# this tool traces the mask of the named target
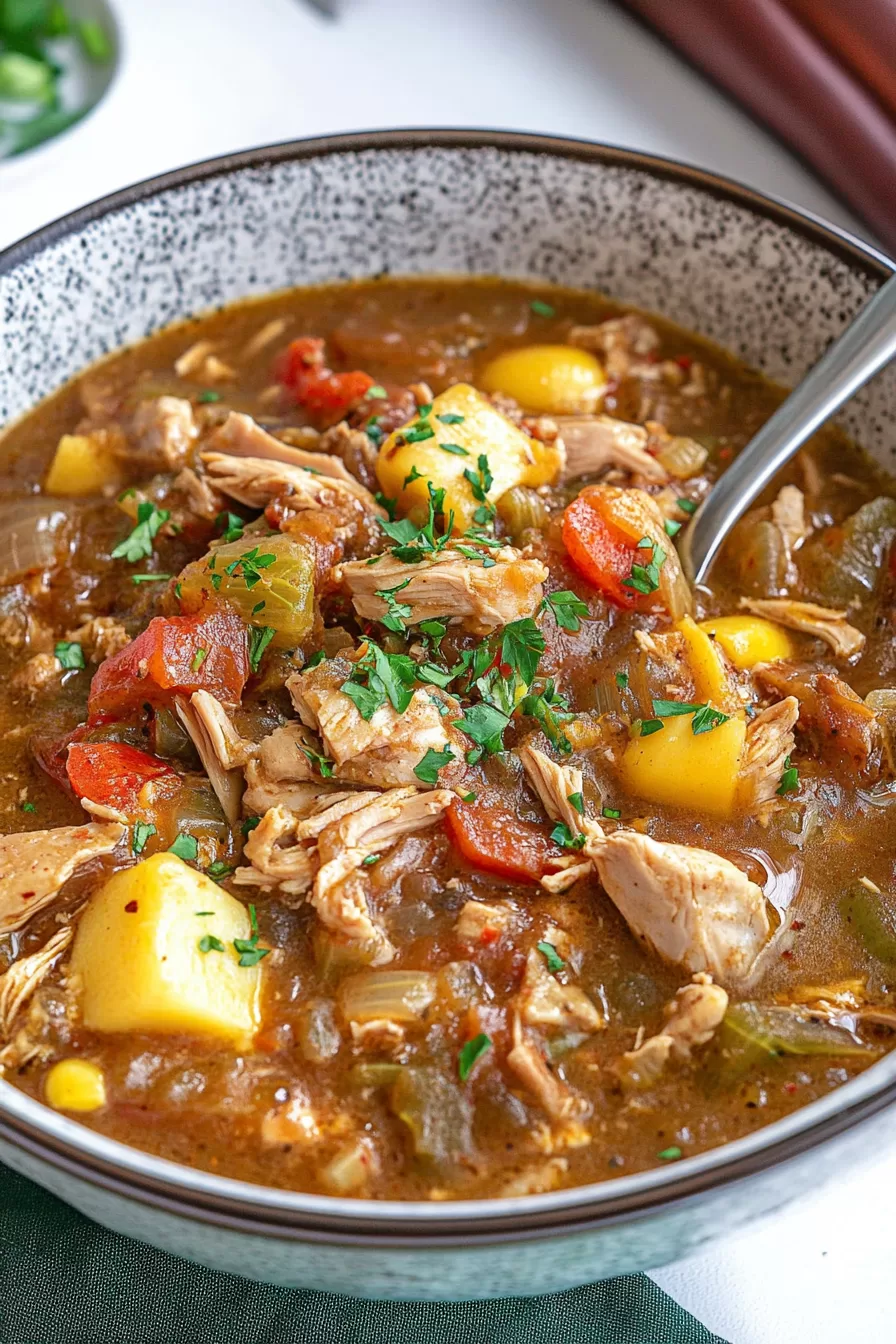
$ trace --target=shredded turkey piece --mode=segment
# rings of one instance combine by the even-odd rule
[[[191,403],[184,399],[165,395],[141,401],[134,413],[128,437],[127,458],[143,468],[164,471],[178,470],[184,465],[198,434]]]
[[[342,482],[354,494],[365,502],[373,503],[369,493],[348,470],[342,460],[325,452],[314,452],[283,442],[267,431],[248,415],[231,411],[226,421],[208,441],[208,449],[213,452],[283,464]]]
[[[228,821],[232,826],[239,819],[243,782],[242,766],[247,758],[248,747],[236,734],[226,713],[216,698],[203,690],[193,693],[188,702],[184,697],[175,697],[176,712],[194,745]]]
[[[73,937],[73,926],[67,925],[60,928],[40,950],[14,962],[0,978],[0,1041],[9,1041],[17,1015],[34,993],[59,957],[68,949]]]
[[[572,1091],[566,1082],[553,1072],[541,1050],[524,1028],[520,1018],[516,1015],[513,1026],[513,1046],[507,1057],[508,1067],[554,1121],[565,1122],[580,1120],[589,1113],[590,1107],[586,1099]]]
[[[846,621],[846,610],[831,609],[811,603],[795,601],[785,598],[753,599],[743,597],[739,605],[753,614],[776,622],[790,629],[813,636],[826,642],[838,657],[850,658],[860,652],[866,643],[865,635]]]
[[[787,758],[794,749],[794,727],[799,716],[799,701],[792,695],[758,713],[747,724],[744,753],[740,765],[739,798],[745,808],[755,814],[759,814],[775,801]]]
[[[513,621],[534,615],[542,599],[547,567],[539,560],[524,557],[519,550],[508,546],[482,552],[482,558],[471,558],[450,547],[415,564],[407,564],[385,553],[374,565],[362,560],[338,565],[332,575],[347,588],[358,616],[379,621],[389,611],[385,600],[376,593],[403,585],[395,599],[411,608],[407,624],[445,617],[474,634],[485,635]],[[495,563],[484,568],[481,559],[490,557]]]
[[[0,836],[0,934],[12,932],[23,927],[35,914],[53,901],[64,884],[78,868],[92,859],[111,852],[125,833],[125,827],[117,822],[104,822]]]
[[[592,1033],[607,1027],[607,1022],[592,1000],[578,986],[561,982],[549,969],[541,952],[533,948],[528,953],[525,972],[518,1000],[521,1019],[526,1025],[564,1033]]]
[[[714,984],[711,977],[703,972],[693,975],[691,983],[680,988],[672,1001],[664,1007],[666,1022],[661,1032],[648,1038],[636,1049],[622,1055],[613,1067],[625,1089],[638,1089],[653,1086],[670,1060],[685,1061],[694,1049],[708,1042],[722,1021],[728,1006],[728,995],[722,987]]]
[[[244,848],[244,855],[252,867],[239,867],[234,874],[236,885],[257,886],[269,890],[276,888],[286,896],[301,896],[310,888],[313,878],[314,868],[312,852],[298,840],[296,833],[297,821],[295,814],[278,805],[269,809],[248,836]]]
[[[202,454],[202,460],[213,484],[231,497],[251,507],[261,509],[274,499],[281,496],[288,497],[290,507],[296,511],[352,504],[361,513],[383,516],[372,495],[351,477],[351,483],[333,476],[322,475],[315,470],[273,460],[211,451]]]
[[[583,476],[594,475],[607,468],[614,468],[640,476],[650,483],[663,485],[670,479],[667,471],[648,450],[650,436],[646,428],[604,415],[562,416],[557,418],[557,424],[566,452],[566,463],[563,475],[563,480],[573,480]]]

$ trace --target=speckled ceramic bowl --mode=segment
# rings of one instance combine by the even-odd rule
[[[20,413],[99,356],[177,319],[241,297],[291,285],[379,273],[497,273],[591,287],[667,316],[720,342],[775,378],[795,382],[892,269],[887,259],[831,227],[729,182],[673,163],[596,145],[512,134],[406,131],[289,144],[213,161],[138,185],[65,218],[0,255],[0,423]],[[896,1052],[839,1090],[747,1138],[674,1165],[577,1189],[507,1200],[404,1204],[317,1197],[252,1186],[162,1161],[99,1136],[0,1083],[0,1158],[107,1226],[200,1262],[267,1281],[374,1297],[441,1299],[535,1294],[669,1261],[782,1204],[880,1148],[893,1126],[889,1106],[896,1098]],[[855,397],[843,422],[880,461],[890,464],[895,450],[896,370],[890,369]]]

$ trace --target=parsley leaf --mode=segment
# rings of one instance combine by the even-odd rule
[[[244,819],[241,826],[242,834],[247,837],[260,823],[261,816],[251,816]]]
[[[380,859],[381,855],[377,852],[372,854],[368,855],[362,860],[361,865],[366,867],[373,866]]]
[[[503,734],[510,722],[510,716],[491,705],[485,702],[473,705],[466,709],[462,718],[453,722],[453,726],[459,728],[478,746],[479,750],[468,753],[467,760],[474,764],[483,754],[494,754],[503,750]]]
[[[395,594],[405,589],[412,582],[410,578],[390,589],[376,590],[375,595],[385,603],[388,612],[381,618],[381,624],[394,633],[405,634],[405,621],[413,614],[411,605],[403,603],[397,601]]]
[[[255,546],[250,550],[244,552],[224,568],[228,576],[242,577],[247,589],[251,590],[261,579],[261,570],[268,568],[276,562],[276,556],[272,554],[259,554],[259,547]]]
[[[252,672],[257,673],[264,653],[274,637],[276,632],[274,628],[265,626],[248,626],[249,661]]]
[[[272,950],[258,946],[258,934],[256,931],[250,939],[235,938],[232,943],[238,955],[238,965],[245,968],[257,966]]]
[[[495,509],[489,502],[487,496],[493,484],[493,476],[490,469],[487,455],[481,453],[477,459],[477,471],[467,468],[463,472],[464,479],[470,484],[473,496],[483,507],[474,513],[474,520],[479,523],[485,523],[494,515]]]
[[[123,559],[130,563],[149,557],[153,551],[153,542],[160,529],[170,518],[170,510],[159,509],[152,501],[143,501],[138,504],[137,513],[137,522],[130,534],[111,551],[111,559]]]
[[[197,649],[191,662],[191,671],[196,672],[200,669],[207,657],[209,652],[207,648],[201,647]]]
[[[681,529],[682,523],[667,518],[664,522],[664,529],[667,535],[672,539]]]
[[[181,832],[169,848],[168,852],[173,854],[185,861],[196,861],[198,854],[198,842],[196,837],[185,832]]]
[[[633,562],[631,576],[623,580],[624,585],[644,595],[649,595],[658,590],[660,582],[660,570],[666,558],[666,554],[659,545],[650,538],[645,536],[638,542],[638,550],[648,550],[651,558],[646,565]]]
[[[586,836],[581,833],[574,834],[565,823],[558,823],[551,832],[551,839],[557,844],[564,848],[572,850],[580,850],[586,842]]]
[[[439,752],[430,747],[414,769],[415,774],[422,782],[435,786],[438,781],[439,770],[456,758],[450,746],[446,743],[445,747]]]
[[[500,650],[501,662],[517,672],[526,687],[531,685],[537,673],[539,661],[546,647],[544,637],[532,618],[523,618],[507,625],[503,628]]]
[[[476,1063],[492,1046],[492,1041],[486,1034],[482,1033],[467,1041],[461,1048],[458,1058],[458,1071],[461,1082],[466,1082]]]
[[[225,945],[220,939],[213,935],[205,934],[199,941],[198,945],[201,952],[207,955],[210,951],[225,952]]]
[[[675,502],[679,509],[687,514],[692,515],[696,512],[698,506],[697,503],[686,498],[678,498]]]
[[[575,716],[569,711],[568,701],[556,691],[553,679],[547,679],[540,689],[535,688],[521,702],[519,708],[521,713],[535,718],[553,746],[565,754],[572,752],[572,745],[561,726]]]
[[[132,851],[134,855],[138,855],[142,853],[149,838],[158,832],[155,824],[137,821],[133,827],[132,844]]]
[[[799,776],[798,769],[791,764],[791,757],[788,755],[785,759],[785,767],[778,787],[776,791],[777,794],[783,796],[790,792],[798,790],[799,786]]]
[[[566,963],[559,955],[554,945],[546,941],[541,941],[537,943],[537,949],[543,956],[546,962],[548,969],[553,975],[564,968]]]
[[[532,312],[539,316],[547,318],[555,316],[556,309],[551,305],[544,301],[539,299],[534,299],[530,301],[530,308]]]
[[[311,748],[300,743],[300,749],[311,765],[317,769],[322,778],[327,779],[333,777],[333,770],[334,762],[324,756],[317,753]]]
[[[244,528],[244,519],[232,512],[227,511],[218,514],[215,520],[215,526],[222,529],[222,539],[225,543],[238,540],[243,536]]]
[[[730,716],[712,708],[709,704],[695,704],[675,701],[653,700],[653,711],[658,719],[693,714],[692,731],[695,736],[710,731],[728,720]]]
[[[462,414],[450,412],[446,412],[437,414],[436,419],[440,422],[446,425],[454,425],[463,423],[465,418]]]
[[[85,660],[81,643],[61,641],[55,644],[54,654],[64,670],[80,670],[85,668]]]
[[[223,861],[218,860],[209,865],[206,871],[207,875],[217,882],[220,882],[233,873],[234,870],[232,866]]]
[[[408,430],[403,432],[402,436],[405,443],[411,444],[427,440],[435,437],[435,431],[431,425],[423,424],[418,423]]]
[[[628,687],[629,681],[628,674],[624,671],[617,671],[615,675],[615,679],[617,687],[624,690]]]
[[[443,451],[451,455],[469,457],[469,451],[460,445],[455,443],[440,442],[438,446]]]
[[[415,677],[415,665],[409,656],[401,654],[387,654],[372,641],[368,641],[368,651],[356,664],[349,679],[339,688],[352,699],[364,719],[369,721],[378,708],[388,700],[399,714],[404,713],[411,701],[413,693],[412,688]],[[362,684],[365,677],[367,684]]]
[[[387,397],[387,391],[382,385],[374,384],[368,388],[363,397],[368,400],[373,399],[383,399]]]
[[[563,590],[546,596],[542,601],[541,606],[543,610],[551,610],[558,625],[565,630],[576,632],[580,629],[580,618],[589,616],[589,606],[569,590]]]
[[[580,792],[576,792],[567,796],[567,800],[579,814],[584,814],[584,803],[583,794]]]

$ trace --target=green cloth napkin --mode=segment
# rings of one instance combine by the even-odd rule
[[[106,1231],[32,1183],[0,1166],[0,1344],[573,1344],[723,1344],[643,1275],[631,1275],[550,1296],[462,1304],[369,1302],[317,1292],[267,1287],[232,1275],[206,1270]]]

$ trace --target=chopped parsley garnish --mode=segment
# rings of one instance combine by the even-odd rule
[[[159,573],[135,574],[131,576],[131,582],[136,585],[153,582],[168,581],[173,577],[173,573]]]
[[[204,390],[198,394],[197,400],[201,404],[208,404],[215,403],[221,400],[220,394],[213,390]]]
[[[465,418],[462,414],[450,412],[446,412],[437,414],[436,419],[441,423],[447,425],[454,425],[463,423]]]
[[[486,1034],[482,1033],[467,1041],[461,1048],[458,1058],[458,1073],[461,1081],[466,1082],[477,1061],[492,1047],[492,1041]]]
[[[798,769],[791,764],[791,758],[788,754],[784,763],[785,767],[778,787],[776,793],[782,796],[790,792],[796,791],[799,787],[799,776]]]
[[[506,625],[503,630],[500,649],[500,661],[516,672],[527,687],[531,685],[536,676],[540,659],[546,648],[544,637],[532,618],[524,618]]]
[[[374,496],[375,500],[387,514],[390,521],[394,521],[397,504],[397,499],[388,497],[381,491],[377,491]]]
[[[547,679],[539,689],[534,688],[521,702],[519,708],[521,713],[535,718],[553,746],[565,754],[572,752],[572,745],[561,726],[575,716],[569,710],[568,701],[556,691],[553,679]]]
[[[152,501],[141,501],[137,508],[137,522],[130,534],[111,551],[111,559],[123,559],[130,563],[134,563],[151,555],[153,551],[153,541],[160,530],[170,518],[170,510],[159,509]]]
[[[604,807],[602,810],[602,816],[607,819],[618,820],[621,816],[621,810],[608,807]]]
[[[416,671],[417,679],[427,684],[435,685],[443,689],[447,688],[456,676],[455,670],[442,667],[431,662],[423,662],[417,665]]]
[[[566,963],[559,955],[554,945],[546,941],[541,941],[536,944],[538,950],[544,958],[549,971],[554,974],[564,969]]]
[[[443,535],[437,538],[435,534],[435,524],[437,516],[442,514],[445,495],[444,489],[435,489],[430,482],[428,486],[429,499],[427,522],[419,528],[409,519],[384,521],[380,518],[379,525],[389,538],[397,544],[390,548],[392,556],[406,563],[417,563],[427,556],[441,552],[449,542],[454,520],[453,512],[449,513]]]
[[[253,548],[243,553],[225,567],[225,573],[231,577],[235,575],[243,578],[247,589],[251,590],[262,578],[260,571],[268,568],[276,562],[276,556],[272,554],[259,554],[259,546]]]
[[[27,801],[21,804],[21,811],[27,813],[36,813],[37,809],[36,805],[33,802]]]
[[[563,848],[574,850],[580,850],[586,842],[586,836],[581,833],[574,834],[565,823],[558,823],[551,832],[551,839]]]
[[[420,622],[417,629],[434,652],[438,652],[441,641],[447,631],[447,623],[439,620],[428,620]]]
[[[455,755],[450,746],[446,743],[445,747],[439,752],[430,747],[414,769],[414,774],[424,783],[435,786],[438,781],[439,770],[455,759]]]
[[[196,651],[191,663],[191,669],[194,673],[198,671],[208,656],[209,649],[200,647]]]
[[[411,658],[403,654],[387,654],[372,641],[368,641],[367,653],[355,664],[350,677],[340,688],[355,704],[363,718],[369,722],[375,712],[388,700],[399,715],[404,713],[411,701],[413,693],[412,688],[415,677],[415,666]]]
[[[272,626],[248,626],[249,663],[253,673],[257,673],[264,653],[274,637],[276,632]]]
[[[431,413],[433,409],[433,402],[430,401],[419,405],[418,408],[418,416],[421,420],[425,420]]]
[[[630,577],[623,580],[623,585],[632,589],[643,595],[649,595],[658,590],[660,582],[660,570],[666,558],[666,554],[658,544],[645,535],[638,543],[638,549],[650,551],[650,558],[647,564],[633,563]]]
[[[230,511],[226,511],[218,514],[215,520],[215,527],[222,529],[221,534],[222,539],[225,543],[239,540],[243,536],[245,524],[241,517]]]
[[[672,539],[681,529],[682,523],[667,518],[664,522],[664,529],[667,535]]]
[[[683,1155],[682,1150],[679,1146],[673,1145],[657,1153],[657,1159],[664,1161],[671,1161],[680,1159]]]
[[[328,758],[315,752],[313,749],[303,744],[300,744],[300,749],[312,766],[317,769],[322,778],[327,779],[332,778],[333,772],[334,762]]]
[[[169,848],[168,852],[173,854],[185,861],[196,861],[198,854],[198,842],[196,837],[182,831]]]
[[[405,488],[416,480],[423,478],[423,473],[419,471],[415,463],[408,474],[404,479],[403,484],[403,488]]]
[[[429,439],[435,437],[435,431],[431,425],[418,423],[408,430],[403,432],[403,436],[405,443],[411,444],[428,440]]]
[[[364,395],[365,399],[383,399],[387,397],[386,389],[381,385],[375,384],[368,388]]]
[[[319,665],[325,661],[326,656],[323,650],[318,650],[310,657],[304,665],[304,670],[310,670]]]
[[[374,853],[366,856],[362,861],[361,866],[369,867],[378,862],[381,856],[379,853]]]
[[[396,633],[403,634],[405,630],[405,621],[412,615],[412,607],[408,604],[399,602],[394,595],[404,589],[412,582],[409,577],[403,582],[390,589],[376,590],[375,595],[385,603],[388,612],[381,618],[381,623],[388,629]]]
[[[259,935],[255,907],[250,904],[249,909],[252,932],[251,938],[247,939],[237,938],[233,939],[233,945],[238,955],[238,963],[240,967],[249,968],[256,966],[270,953],[271,949],[258,946]]]
[[[220,882],[233,873],[234,870],[232,866],[223,861],[219,860],[209,865],[206,871],[207,875],[217,882]]]
[[[481,525],[490,522],[494,515],[495,509],[489,502],[487,496],[493,484],[493,477],[489,465],[488,457],[484,454],[480,454],[477,459],[477,468],[475,472],[469,468],[464,469],[463,475],[471,487],[473,498],[478,501],[480,506],[474,511],[473,517],[475,522]]]
[[[469,451],[460,445],[452,442],[440,442],[438,446],[443,451],[451,455],[468,457],[470,455]]]
[[[468,792],[458,794],[462,802],[469,804],[476,801],[477,795],[473,790]]]
[[[261,823],[261,816],[251,816],[244,819],[242,823],[241,828],[243,835],[247,836]]]
[[[206,954],[212,951],[221,952],[225,952],[225,945],[220,939],[213,935],[206,934],[198,942],[199,949],[202,953]]]
[[[675,500],[677,508],[689,515],[693,515],[696,511],[698,506],[697,503],[686,498],[682,497]]]
[[[537,299],[530,300],[530,308],[532,312],[539,316],[547,318],[554,317],[556,311],[554,307],[543,300]]]
[[[487,703],[483,702],[471,706],[466,709],[462,718],[453,721],[453,725],[461,730],[477,745],[475,749],[467,753],[466,760],[473,765],[485,754],[496,754],[504,749],[503,734],[510,722],[510,715]]]
[[[132,851],[136,856],[142,853],[149,838],[158,832],[155,824],[137,821],[133,827],[132,844]]]
[[[584,803],[583,794],[580,792],[576,792],[567,796],[567,800],[579,814],[584,814]]]
[[[646,737],[662,730],[664,726],[662,720],[658,719],[642,720],[638,719],[633,722],[632,727],[632,731],[635,736]]]
[[[573,632],[577,632],[581,626],[580,618],[589,616],[589,606],[568,589],[547,595],[542,601],[541,608],[552,612],[557,623],[561,628]]]
[[[379,417],[375,416],[369,419],[364,428],[365,432],[372,443],[376,446],[380,445],[384,437],[384,433],[378,423]]]
[[[81,670],[85,668],[85,659],[81,644],[77,642],[60,641],[55,644],[54,654],[64,670]]]
[[[622,690],[627,689],[629,682],[628,674],[624,671],[617,671],[615,675],[615,681],[618,688]]]
[[[698,704],[654,699],[652,705],[654,714],[658,719],[693,714],[692,731],[695,736],[710,731],[728,720],[730,716],[726,715],[706,704]],[[642,727],[641,736],[645,735]]]
[[[251,615],[254,616],[260,614],[260,612],[264,610],[266,604],[265,600],[261,600],[252,608]]]
[[[470,560],[480,563],[484,569],[490,568],[495,566],[497,562],[490,554],[477,551],[470,547],[458,544],[456,550]]]

